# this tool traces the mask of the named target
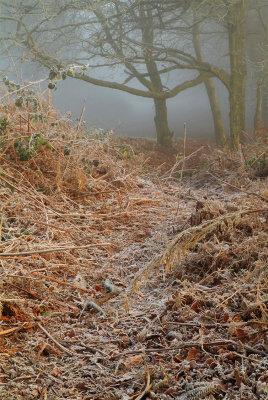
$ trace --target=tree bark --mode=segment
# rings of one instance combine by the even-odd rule
[[[230,54],[230,88],[229,92],[230,114],[229,112],[230,120],[230,128],[231,148],[236,149],[244,139],[245,133],[245,92],[247,72],[246,59],[246,13],[248,2],[245,0],[241,0],[229,5],[227,19],[228,17],[229,52]]]
[[[264,129],[268,130],[268,64],[267,60],[268,38],[268,11],[267,7],[262,7],[266,4],[264,0],[262,1],[257,1],[257,11],[259,18],[260,25],[262,33],[262,38],[261,43],[258,43],[259,51],[261,47],[261,54],[259,54],[261,65],[265,68],[261,68],[258,87],[257,90],[257,100],[256,111],[254,120],[254,124],[255,130],[260,128],[259,125],[262,124]]]
[[[211,78],[208,79],[204,81],[204,82],[207,92],[209,100],[213,118],[214,126],[214,133],[217,146],[223,147],[226,143],[226,139],[224,127],[222,119],[222,116],[218,101],[217,99],[215,87]]]
[[[268,130],[268,81],[267,79],[264,88],[263,86],[262,95],[262,121],[264,121],[264,125]]]
[[[255,131],[256,131],[261,128],[262,123],[266,128],[268,125],[268,93],[268,69],[267,72],[262,78],[258,85],[257,90],[257,100],[255,113],[254,118],[254,127]]]
[[[172,142],[173,132],[171,132],[168,126],[167,108],[166,103],[166,99],[154,99],[155,111],[155,115],[154,119],[157,135],[157,143],[162,145],[166,147],[172,147]]]
[[[213,80],[210,78],[204,79],[204,82],[208,97],[213,118],[214,126],[214,133],[217,146],[222,146],[226,143],[226,139],[225,134],[221,111],[219,105]],[[204,61],[201,49],[199,34],[200,32],[200,25],[198,21],[199,19],[198,11],[196,9],[194,13],[193,38],[193,43],[195,50],[196,56],[198,61],[202,62]]]
[[[143,52],[148,75],[153,86],[157,92],[163,93],[164,91],[162,81],[155,61],[152,56],[152,48],[154,44],[154,32],[152,28],[153,24],[153,20],[152,16],[151,9],[145,5],[141,5],[139,11],[142,24],[142,35],[143,43],[145,44]],[[168,124],[167,107],[165,98],[161,99],[154,98],[155,112],[155,116],[154,120],[156,129],[157,137],[157,143],[162,145],[166,147],[172,147],[172,137],[173,135],[170,130]]]

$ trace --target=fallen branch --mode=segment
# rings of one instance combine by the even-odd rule
[[[87,302],[86,302],[84,307],[82,311],[87,310],[95,309],[96,311],[100,313],[100,315],[105,315],[105,311],[96,303],[93,301],[89,301]]]
[[[107,279],[104,284],[105,288],[110,292],[102,298],[96,299],[96,301],[90,301],[86,302],[83,308],[83,310],[87,310],[94,309],[102,315],[105,315],[105,311],[101,308],[101,306],[112,298],[118,296],[120,292],[118,288],[114,285]]]

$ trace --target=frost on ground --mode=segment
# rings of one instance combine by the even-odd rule
[[[267,355],[267,294],[268,192],[265,153],[268,142],[256,143],[247,146],[246,157],[217,150],[210,144],[188,139],[183,163],[180,154],[184,152],[183,141],[178,140],[171,152],[145,140],[116,138],[112,133],[87,132],[63,119],[55,120],[55,115],[29,123],[14,107],[11,123],[1,135],[1,191],[1,261],[0,396],[2,400],[65,399],[74,400],[109,399],[266,399],[268,394]]]

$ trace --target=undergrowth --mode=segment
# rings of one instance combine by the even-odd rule
[[[267,359],[265,352],[267,325],[267,264],[268,220],[265,181],[250,180],[249,173],[263,158],[263,149],[254,148],[247,157],[253,163],[242,162],[241,155],[206,152],[193,159],[187,154],[186,167],[196,171],[194,176],[180,178],[181,160],[174,156],[175,167],[169,164],[171,155],[166,154],[155,162],[149,141],[144,154],[138,146],[139,141],[116,138],[112,133],[86,129],[82,123],[73,124],[69,117],[60,116],[43,98],[20,87],[12,87],[0,109],[1,116],[0,155],[1,164],[0,175],[1,291],[0,312],[2,325],[0,346],[3,357],[1,379],[1,395],[8,399],[11,392],[19,399],[55,398],[84,399],[94,397],[102,399],[123,398],[209,399],[214,400],[239,398],[266,399]],[[102,282],[108,275],[119,289],[116,297],[106,293],[107,286]],[[129,302],[135,297],[128,314],[124,311],[123,300],[125,293]],[[195,145],[193,152],[196,157],[199,145]],[[84,307],[89,301],[97,307]],[[145,259],[150,263],[142,269]],[[137,291],[141,296],[130,296]],[[51,84],[57,78],[51,75]]]

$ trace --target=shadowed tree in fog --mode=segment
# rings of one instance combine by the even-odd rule
[[[193,44],[197,59],[187,64],[182,63],[178,59],[177,67],[184,69],[196,69],[200,72],[208,72],[210,76],[219,79],[229,92],[229,111],[231,147],[237,148],[244,138],[245,128],[245,93],[247,73],[246,52],[246,18],[248,6],[248,0],[190,0],[184,2],[187,6],[187,11],[184,20],[188,21],[188,18],[194,17],[194,23],[188,23],[193,34]],[[204,35],[208,37],[210,31],[210,37],[220,39],[226,42],[229,51],[228,54],[229,61],[226,68],[219,67],[212,62],[207,60],[202,56],[199,36]],[[223,129],[220,127],[222,123],[221,121],[220,110],[218,106],[212,81],[207,76],[205,83],[213,113],[215,129],[217,133],[217,124],[220,131],[219,143],[224,139]],[[167,0],[167,4],[172,4],[173,8],[177,9],[176,0]],[[211,31],[211,27],[216,27],[216,31]],[[217,54],[217,49],[214,48],[213,52]],[[207,38],[202,41],[206,42]]]
[[[249,37],[247,46],[250,62],[253,66],[257,95],[256,109],[254,117],[254,128],[256,132],[264,125],[268,129],[268,3],[263,0],[257,0],[250,6],[250,14],[248,30],[248,37]]]
[[[206,78],[204,82],[208,96],[212,113],[214,125],[214,131],[216,143],[219,146],[223,146],[226,141],[225,131],[220,108],[218,101],[214,84],[212,78]],[[202,53],[200,39],[200,19],[198,9],[194,9],[193,14],[194,18],[192,30],[193,30],[193,43],[197,60],[203,63],[204,58]]]

